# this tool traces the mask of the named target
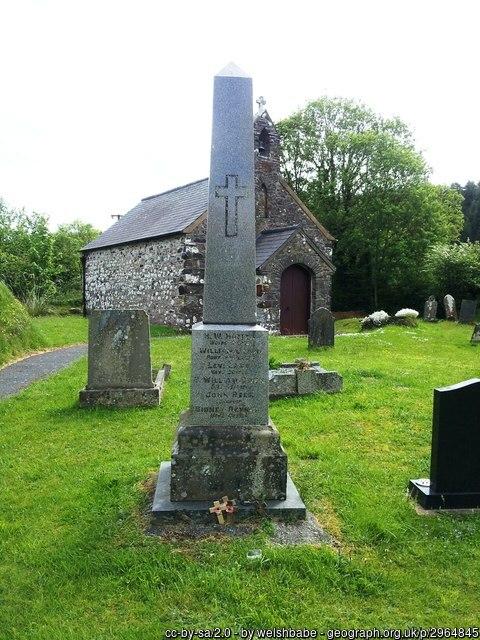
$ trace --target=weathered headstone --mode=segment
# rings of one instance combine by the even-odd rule
[[[475,319],[476,312],[477,306],[477,301],[473,300],[463,299],[461,305],[459,317],[459,322],[466,324],[472,323]]]
[[[437,322],[437,308],[438,304],[434,296],[432,294],[425,303],[424,308],[424,320],[430,322]]]
[[[480,323],[476,323],[478,324],[475,324],[471,339],[471,343],[472,345],[476,345],[480,344]]]
[[[411,480],[409,484],[409,493],[426,509],[446,508],[451,509],[474,508],[480,507],[480,379],[473,379],[454,385],[434,390],[433,423],[430,474],[430,479]]]
[[[334,346],[334,317],[330,310],[323,307],[321,307],[314,311],[309,320],[308,327],[308,348],[326,347]]]
[[[443,303],[444,301],[445,316],[447,320],[453,321],[457,321],[457,315],[456,304],[455,300],[453,296],[448,293],[444,298]]]
[[[163,371],[153,383],[150,353],[150,336],[148,315],[142,310],[93,310],[89,318],[88,367],[88,379],[86,388],[80,392],[80,405],[84,407],[95,406],[115,406],[119,407],[140,406],[153,406],[159,404],[161,390],[163,386]]]
[[[182,414],[172,453],[172,461],[161,465],[152,514],[159,520],[180,512],[195,517],[207,515],[212,502],[226,495],[237,500],[237,515],[251,511],[255,503],[265,503],[267,511],[305,518],[305,508],[291,481],[287,481],[287,457],[281,445],[279,434],[268,417],[268,332],[256,323],[255,233],[252,80],[232,63],[215,77],[214,88],[213,122],[204,296],[204,320],[192,328],[192,364],[190,410]]]

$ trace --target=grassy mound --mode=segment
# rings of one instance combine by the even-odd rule
[[[0,366],[16,355],[29,351],[40,348],[45,344],[42,335],[33,324],[31,319],[27,312],[22,305],[13,295],[5,284],[0,281]]]

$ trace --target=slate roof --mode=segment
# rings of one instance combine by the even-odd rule
[[[256,241],[256,268],[258,268],[264,264],[282,245],[294,235],[299,228],[299,225],[289,227],[266,230],[259,234]]]
[[[128,243],[182,232],[186,228],[207,210],[208,196],[208,178],[201,180],[152,196],[142,199],[140,203],[121,218],[113,225],[97,238],[82,248],[84,251]]]
[[[208,177],[144,199],[97,238],[83,247],[81,251],[87,251],[124,244],[181,233],[187,230],[202,214],[206,213],[208,205]],[[273,233],[275,237],[261,239],[262,250],[266,252],[271,249],[271,255],[291,236],[296,226],[280,229],[274,229],[263,233]],[[334,241],[335,239],[318,221],[284,180],[280,180],[281,185],[326,238]],[[278,235],[289,230],[289,236]],[[273,248],[275,242],[280,243],[277,247]]]

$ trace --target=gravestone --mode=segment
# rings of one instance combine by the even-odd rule
[[[134,406],[154,406],[159,404],[161,391],[163,387],[163,372],[160,372],[154,384],[152,380],[149,321],[148,315],[142,310],[93,310],[89,317],[88,368],[88,379],[86,388],[79,393],[81,407],[102,406],[129,407]]]
[[[434,390],[433,423],[430,472],[430,479],[411,480],[409,484],[409,493],[426,509],[459,509],[480,507],[480,379],[473,379],[454,385]]]
[[[438,303],[433,295],[426,300],[424,307],[424,320],[430,322],[437,322],[437,309]]]
[[[461,305],[459,317],[459,322],[466,324],[472,323],[475,319],[477,305],[477,301],[473,300],[463,299]]]
[[[200,518],[211,517],[209,507],[223,496],[236,500],[237,518],[251,512],[257,503],[264,504],[267,513],[305,518],[305,508],[292,482],[287,478],[287,457],[281,445],[279,433],[268,418],[268,332],[256,323],[254,167],[252,93],[252,80],[232,63],[216,76],[214,82],[213,120],[207,231],[203,321],[192,327],[192,359],[190,407],[181,417],[172,451],[172,461],[161,465],[152,512],[157,521],[181,514]]]
[[[457,316],[456,305],[455,300],[452,295],[448,294],[444,298],[443,303],[444,301],[445,316],[447,320],[453,321],[457,321]]]
[[[308,327],[308,348],[326,347],[334,346],[334,316],[327,308],[321,307],[314,312],[309,320]]]
[[[475,325],[471,339],[471,343],[472,345],[476,345],[480,344],[480,323],[475,324]]]

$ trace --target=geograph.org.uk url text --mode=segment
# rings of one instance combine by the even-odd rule
[[[258,629],[237,629],[216,627],[211,629],[170,629],[165,632],[165,638],[177,640],[218,639],[239,638],[243,640],[270,639],[289,639],[300,638],[304,639],[319,638],[324,638],[328,640],[387,639],[399,640],[404,639],[420,639],[418,640],[454,638],[480,639],[480,627],[431,627],[427,628],[413,627],[405,629],[384,628],[358,629],[337,629],[321,630],[305,628],[290,628],[282,627]]]

